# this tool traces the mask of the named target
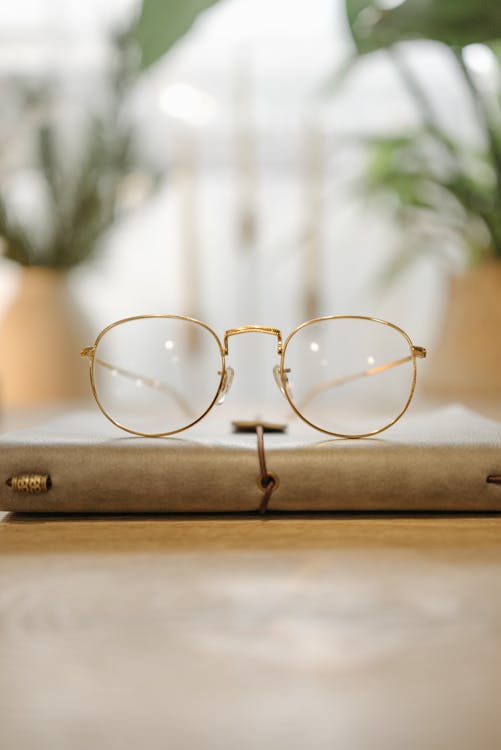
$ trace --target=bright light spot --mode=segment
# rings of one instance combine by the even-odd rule
[[[396,8],[403,4],[406,0],[377,0],[376,4],[380,9],[385,10],[391,10]]]
[[[367,364],[370,365],[374,365],[376,360],[375,359],[372,355],[369,355],[367,358]]]
[[[138,388],[142,387],[143,383],[143,380],[141,378],[137,378],[135,382],[136,387]]]
[[[320,345],[316,342],[311,342],[310,345],[310,350],[313,352],[318,352],[320,347],[318,346]]]
[[[116,370],[115,368],[111,370],[110,373],[112,377],[116,377],[118,374],[117,368]]]
[[[497,66],[496,58],[493,52],[484,44],[470,44],[463,49],[462,54],[466,66],[474,72],[480,75],[484,75],[492,73],[496,70]]]
[[[164,345],[166,350],[172,350],[174,347],[174,342],[171,340],[167,340]]]
[[[194,126],[207,124],[214,117],[217,108],[215,100],[213,97],[203,92],[188,84],[182,83],[174,83],[163,90],[160,95],[159,100],[159,106],[168,116]]]

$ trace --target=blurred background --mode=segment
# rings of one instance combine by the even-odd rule
[[[285,333],[312,316],[345,313],[374,315],[396,323],[431,352],[423,380],[435,394],[448,398],[484,395],[499,399],[501,368],[496,350],[501,322],[501,217],[500,5],[496,2],[400,0],[204,0],[21,0],[0,6],[0,402],[7,406],[41,403],[88,392],[87,369],[77,354],[106,324],[125,316],[144,313],[178,313],[198,317],[218,331],[251,322],[281,328]],[[274,390],[270,367],[260,385],[250,367],[277,360],[270,337],[241,337],[231,347],[243,360],[235,383],[243,400]],[[477,320],[479,300],[489,297],[488,307]],[[466,302],[456,300],[467,283]]]

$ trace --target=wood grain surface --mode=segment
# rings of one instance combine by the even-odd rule
[[[42,517],[5,516],[0,524],[0,746],[2,750],[158,750],[340,749],[345,750],[499,749],[501,740],[501,518],[468,516],[419,517],[341,516],[321,517]]]

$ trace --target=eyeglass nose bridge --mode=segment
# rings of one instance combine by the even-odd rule
[[[224,337],[223,351],[225,356],[228,355],[228,341],[229,337],[246,333],[258,332],[277,336],[277,351],[278,355],[281,355],[283,350],[283,344],[281,331],[279,329],[257,325],[247,325],[226,330]]]

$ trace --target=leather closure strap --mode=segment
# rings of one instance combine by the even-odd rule
[[[501,476],[499,475],[488,475],[485,482],[493,484],[501,485]]]
[[[277,480],[275,476],[267,471],[266,458],[264,443],[264,429],[262,424],[256,424],[255,428],[257,439],[257,446],[261,475],[259,485],[263,493],[263,496],[258,511],[261,514],[265,514],[268,509],[268,505],[272,494],[277,484]]]
[[[233,427],[236,432],[255,432],[257,439],[257,448],[260,471],[260,476],[258,482],[259,488],[263,494],[260,504],[257,510],[262,515],[266,514],[272,494],[278,486],[279,480],[274,474],[268,471],[264,441],[264,432],[285,432],[287,425],[262,422],[233,422]]]

